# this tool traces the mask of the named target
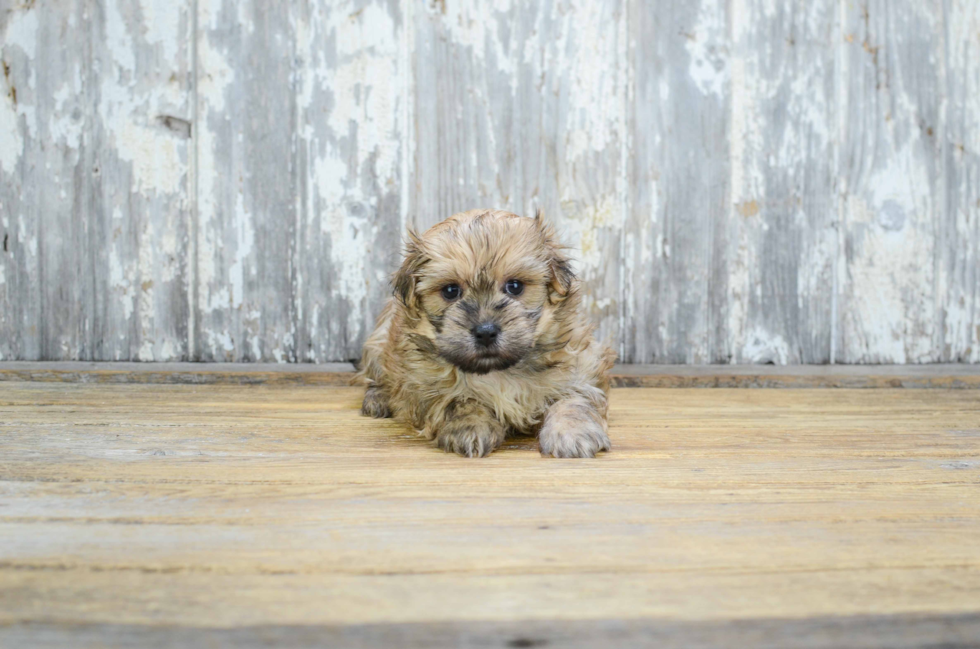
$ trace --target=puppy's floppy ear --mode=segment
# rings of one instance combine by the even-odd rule
[[[564,247],[559,243],[553,227],[545,221],[539,208],[534,217],[535,225],[541,237],[542,243],[548,252],[548,260],[550,275],[549,286],[549,296],[553,304],[565,298],[571,290],[575,276],[571,269],[569,260],[563,251]]]
[[[414,309],[416,304],[416,295],[415,291],[417,279],[417,274],[428,260],[427,256],[424,251],[423,241],[414,230],[409,229],[408,236],[405,246],[405,257],[401,266],[391,279],[395,295],[402,301],[405,306]]]

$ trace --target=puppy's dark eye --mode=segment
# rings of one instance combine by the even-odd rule
[[[462,292],[460,286],[456,284],[450,284],[445,286],[441,289],[441,293],[444,299],[449,301],[453,301],[459,298]]]
[[[523,292],[524,288],[524,284],[520,281],[515,279],[511,279],[506,282],[504,286],[504,291],[508,294],[514,296],[518,296]]]

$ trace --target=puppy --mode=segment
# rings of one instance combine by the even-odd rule
[[[410,231],[404,262],[393,278],[394,293],[364,346],[358,380],[367,387],[361,413],[375,417],[391,417],[410,426],[444,450],[470,457],[484,457],[499,447],[508,434],[538,435],[541,454],[559,457],[590,457],[611,447],[607,432],[608,371],[616,356],[610,348],[594,340],[593,329],[580,310],[579,286],[552,228],[538,216],[532,219],[497,210],[471,210],[450,217],[419,236]]]

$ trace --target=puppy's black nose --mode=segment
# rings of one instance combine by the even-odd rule
[[[487,347],[493,345],[496,341],[500,332],[500,327],[494,323],[484,323],[475,327],[472,331],[477,345]]]

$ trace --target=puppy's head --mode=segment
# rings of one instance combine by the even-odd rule
[[[574,277],[551,228],[540,217],[526,218],[502,211],[475,210],[455,215],[419,236],[411,234],[404,262],[394,278],[395,290],[416,324],[413,328],[419,347],[442,358],[465,372],[483,374],[512,367],[541,346],[539,324],[551,318],[572,289]]]

